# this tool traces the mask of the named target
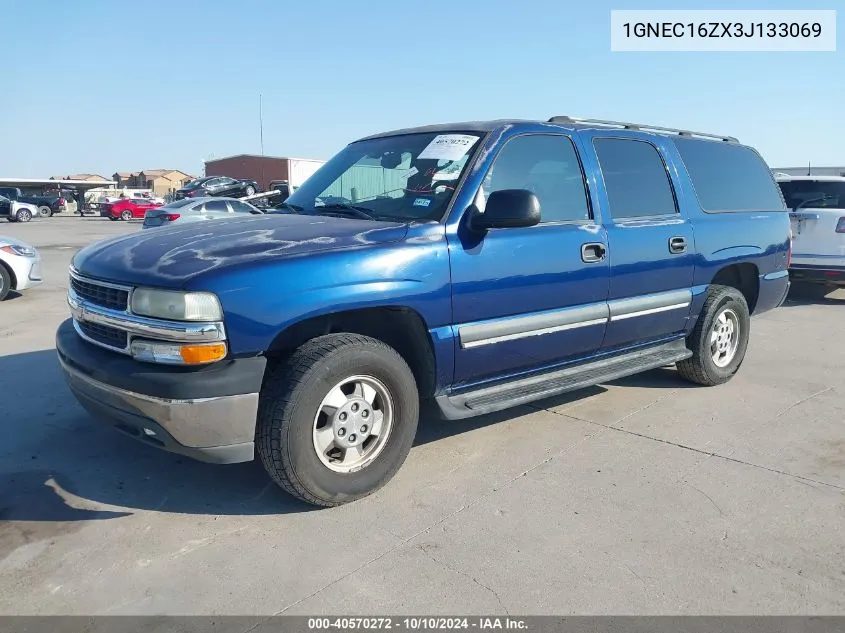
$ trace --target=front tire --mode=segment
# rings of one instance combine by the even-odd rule
[[[250,185],[245,188],[245,192],[246,196],[250,196],[255,194],[256,192],[255,188]]]
[[[709,291],[698,321],[692,333],[687,340],[687,345],[693,352],[693,356],[676,364],[680,376],[694,383],[707,386],[714,386],[729,381],[738,370],[744,360],[750,335],[750,316],[748,306],[743,294],[733,287],[712,285]]]
[[[16,221],[24,223],[29,222],[32,218],[32,214],[29,210],[25,209],[20,209],[16,214]]]
[[[43,217],[48,218],[52,216],[52,209],[48,206],[44,205],[46,206],[43,206],[39,207],[38,211],[40,216]]]
[[[378,340],[355,334],[332,334],[309,340],[269,374],[262,391],[259,405],[256,444],[262,464],[274,481],[290,494],[310,504],[327,507],[354,501],[373,493],[389,481],[405,461],[413,443],[418,423],[419,396],[414,376],[404,359],[392,348]]]
[[[0,301],[5,300],[11,290],[12,283],[11,280],[11,275],[4,264],[0,263]]]

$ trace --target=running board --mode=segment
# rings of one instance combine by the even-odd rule
[[[443,395],[435,398],[444,418],[452,420],[467,418],[494,412],[559,394],[585,388],[674,363],[692,357],[692,353],[685,345],[683,338],[654,347],[649,347],[624,354],[521,379],[493,386],[452,395]]]

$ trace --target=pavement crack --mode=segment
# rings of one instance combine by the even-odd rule
[[[828,387],[796,401],[785,408],[774,416],[771,420],[772,421],[776,420],[798,406],[823,394],[833,390],[833,386],[828,386]]]
[[[724,513],[719,506],[708,494],[696,487],[690,484],[685,482],[687,486],[698,492],[707,498],[717,510],[719,512],[720,516],[724,516]]]
[[[421,544],[416,547],[436,564],[451,572],[467,578],[480,587],[488,591],[496,600],[500,608],[504,611],[505,615],[510,615],[507,608],[496,591],[489,586],[484,584],[477,578],[462,570],[451,566],[435,557]]]
[[[824,486],[845,492],[845,487],[774,468],[723,455],[713,451],[707,451],[690,446],[618,427],[611,424],[605,424],[582,418],[568,414],[558,413],[552,410],[547,410],[551,413],[615,431],[676,447],[703,455],[719,459],[789,477],[802,482],[807,482]],[[791,405],[792,407],[797,406],[801,402]],[[806,402],[810,397],[801,401]],[[823,391],[814,395],[819,395]]]

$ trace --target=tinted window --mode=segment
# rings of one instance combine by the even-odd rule
[[[558,135],[525,135],[509,140],[498,155],[482,186],[483,193],[487,197],[495,191],[507,189],[529,189],[539,198],[542,222],[588,220],[590,216],[583,176],[575,149],[570,138]]]
[[[172,202],[167,204],[165,208],[177,208],[185,206],[191,204],[195,204],[196,200],[192,198],[186,198],[181,200]]]
[[[229,201],[230,206],[231,206],[233,211],[239,213],[252,213],[253,211],[252,207],[242,202],[236,201]]]
[[[796,180],[779,182],[779,185],[789,208],[794,209],[800,206],[806,208],[828,208],[845,209],[845,181],[829,181]]]
[[[205,211],[215,211],[228,212],[229,210],[226,201],[222,200],[212,200],[205,203]]]
[[[601,139],[594,139],[594,145],[599,161],[609,201],[611,215],[614,219],[663,215],[676,213],[677,209],[665,165],[656,148],[648,142],[625,139]]]
[[[733,143],[677,138],[675,142],[688,171],[701,207],[707,212],[732,211],[753,211],[783,209],[783,204],[769,168],[758,154],[750,148]]]

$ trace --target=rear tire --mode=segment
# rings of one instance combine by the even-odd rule
[[[254,195],[256,192],[254,187],[250,185],[251,186],[247,186],[245,190],[245,194],[248,196]]]
[[[714,386],[729,381],[738,370],[744,359],[750,335],[750,317],[747,303],[743,294],[733,287],[712,285],[708,291],[708,295],[694,330],[687,339],[687,346],[693,353],[692,357],[676,363],[679,375],[690,382],[707,386]]]
[[[5,300],[12,288],[11,275],[4,264],[0,262],[0,301]]]
[[[124,210],[120,215],[120,219],[124,221],[128,221],[132,219],[132,215],[131,211],[127,210]]]
[[[38,210],[40,216],[48,218],[52,216],[53,213],[51,208],[48,206],[40,206]]]
[[[392,348],[378,340],[355,334],[332,334],[309,340],[269,373],[262,391],[259,405],[256,443],[261,462],[274,481],[290,494],[310,504],[327,507],[350,502],[367,496],[384,486],[404,463],[414,441],[419,417],[419,396],[414,376],[404,359]],[[319,448],[318,435],[326,431],[332,439]],[[352,441],[360,443],[353,450],[347,447]],[[342,385],[350,385],[353,389],[341,390]],[[358,392],[358,379],[364,387]]]

